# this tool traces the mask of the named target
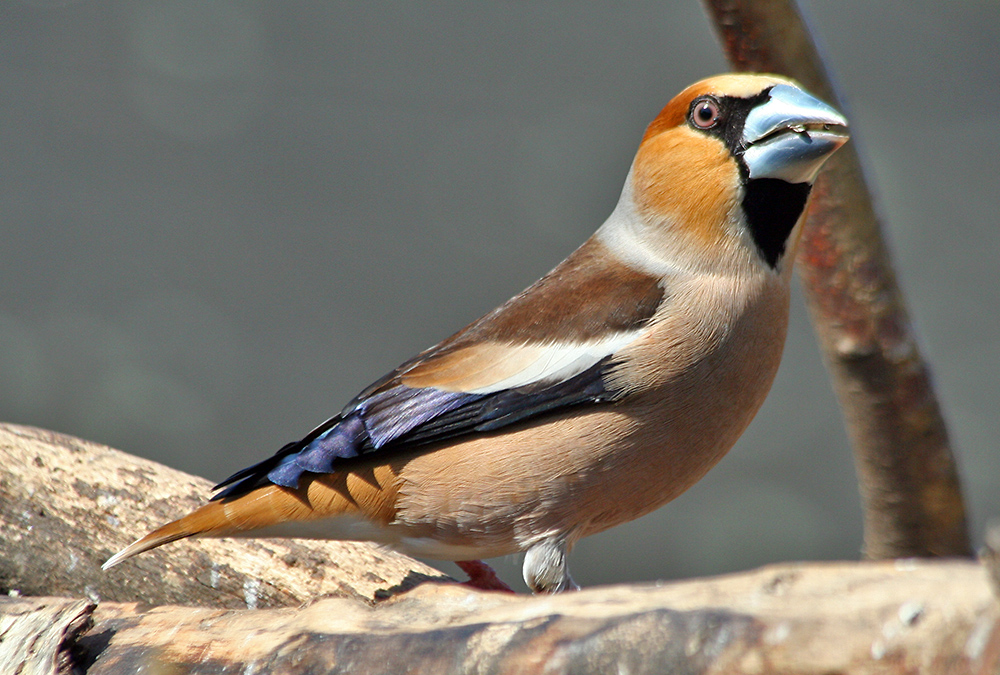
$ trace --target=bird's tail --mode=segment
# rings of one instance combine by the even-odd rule
[[[116,565],[126,559],[146,551],[177,540],[194,536],[224,536],[234,530],[223,509],[221,502],[212,502],[179,519],[169,523],[140,538],[108,559],[101,567],[105,570]]]
[[[237,536],[303,516],[310,510],[303,495],[297,491],[270,485],[252,491],[234,499],[210,502],[189,514],[157,529],[137,540],[107,560],[101,567],[105,570],[131,557],[167,543],[194,536],[214,537]]]
[[[242,495],[208,503],[190,514],[157,529],[134,542],[107,560],[102,567],[107,569],[135,555],[173,541],[189,537],[292,536],[335,539],[366,538],[358,533],[340,533],[333,524],[319,530],[312,526],[318,520],[330,523],[340,516],[354,516],[373,523],[373,528],[391,522],[395,513],[395,500],[399,487],[394,471],[388,466],[378,466],[359,473],[351,472],[314,476],[295,489],[272,485],[263,486]]]

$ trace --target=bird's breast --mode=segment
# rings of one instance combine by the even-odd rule
[[[401,484],[397,508],[397,524],[439,541],[464,545],[474,539],[496,555],[519,550],[541,537],[561,532],[573,540],[640,516],[675,498],[705,474],[732,446],[763,402],[778,366],[787,325],[788,291],[780,281],[751,283],[721,279],[674,289],[670,308],[652,322],[646,335],[622,353],[622,361],[612,377],[629,392],[616,403],[569,410],[549,419],[417,453],[398,468]]]
[[[635,344],[614,376],[636,387],[621,403],[621,410],[636,422],[617,444],[613,454],[604,459],[598,479],[591,482],[587,501],[594,516],[580,526],[587,535],[642,515],[677,497],[697,481],[729,451],[762,405],[776,374],[783,349],[788,320],[788,287],[775,276],[748,281],[719,279],[678,292],[676,303],[662,319],[654,322],[645,340]]]

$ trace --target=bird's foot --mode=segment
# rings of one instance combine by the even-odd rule
[[[456,564],[470,577],[468,581],[460,583],[461,585],[481,590],[496,591],[500,591],[514,594],[516,592],[499,578],[493,568],[480,560],[472,560],[470,561],[456,561]]]

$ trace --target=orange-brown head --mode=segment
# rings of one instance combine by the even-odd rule
[[[773,75],[733,74],[712,77],[691,85],[669,102],[646,129],[619,207],[632,232],[630,236],[675,265],[729,269],[733,265],[755,269],[762,264],[776,270],[795,244],[794,230],[803,211],[810,186],[823,162],[847,140],[846,121],[836,110],[803,91],[794,81]]]

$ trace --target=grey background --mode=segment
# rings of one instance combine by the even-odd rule
[[[8,1],[0,4],[0,289],[0,419],[65,431],[216,479],[273,452],[334,412],[371,380],[495,306],[548,270],[593,231],[610,212],[644,126],[671,97],[690,82],[727,69],[697,2],[434,2]],[[995,0],[906,3],[813,0],[804,5],[842,89],[857,145],[869,165],[899,271],[953,431],[977,537],[986,519],[1000,513],[997,394],[1000,371],[1000,287],[997,283],[1000,5]],[[651,516],[580,543],[572,559],[575,576],[583,585],[723,572],[780,560],[857,558],[861,540],[859,501],[845,435],[801,300],[796,298],[786,356],[771,396],[751,428],[726,460],[686,495]],[[519,578],[516,560],[499,561],[508,580]]]

